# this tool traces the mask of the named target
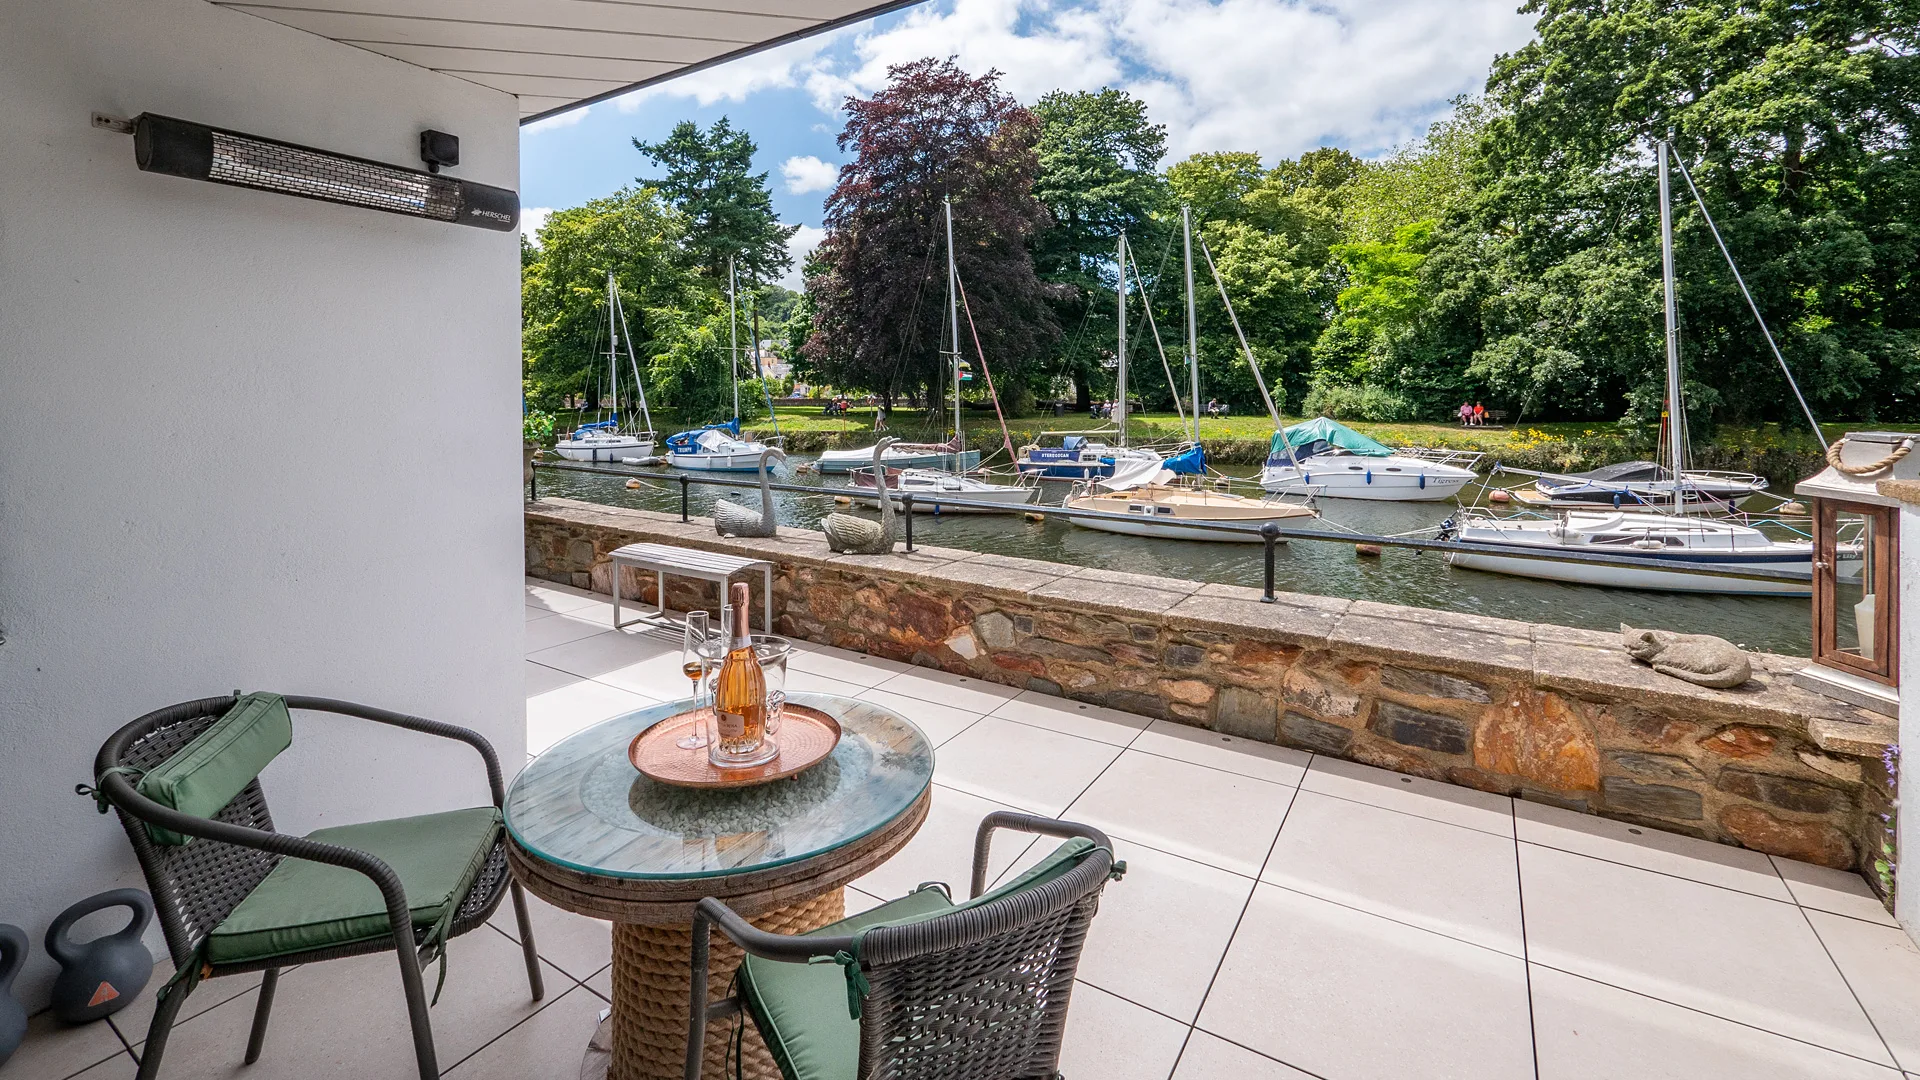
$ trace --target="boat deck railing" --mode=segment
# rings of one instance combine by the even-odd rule
[[[1181,529],[1258,536],[1263,543],[1264,574],[1263,601],[1275,602],[1275,548],[1282,541],[1324,542],[1443,553],[1488,554],[1525,559],[1638,569],[1647,569],[1645,558],[1566,550],[1543,551],[1538,546],[1484,542],[1465,542],[1284,526],[1271,521],[1256,525],[1182,520]],[[696,485],[755,490],[761,486],[757,479],[605,468],[573,463],[535,462],[535,477],[529,484],[529,497],[537,500],[539,470],[609,476],[679,487],[681,521],[690,521],[691,489]],[[1662,558],[1659,570],[1711,577],[1802,585],[1811,583],[1811,573]],[[855,488],[832,488],[768,481],[772,490],[810,496],[828,496],[877,504],[881,495]],[[1046,519],[1111,518],[1111,512],[1076,510],[1068,507],[1026,504],[1013,511]],[[1007,513],[1007,505],[940,495],[921,499],[960,509]],[[902,504],[905,550],[914,551],[914,492],[901,491],[891,496]]]

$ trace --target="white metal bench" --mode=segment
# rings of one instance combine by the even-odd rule
[[[693,578],[717,583],[721,594],[721,625],[726,627],[731,606],[726,585],[732,576],[757,567],[763,572],[763,628],[771,634],[773,628],[772,607],[772,562],[659,544],[638,543],[622,547],[611,553],[612,568],[613,626],[618,629],[637,624],[677,628],[677,623],[667,615],[665,582],[668,575]],[[656,612],[623,620],[621,612],[620,569],[628,566],[655,573],[657,581],[658,608]]]

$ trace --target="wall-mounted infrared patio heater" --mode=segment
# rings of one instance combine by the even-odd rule
[[[518,225],[519,201],[515,191],[148,113],[127,122],[95,117],[95,124],[134,134],[137,166],[145,171],[248,188],[499,231],[513,231]],[[445,148],[452,136],[432,131],[432,145]],[[430,165],[446,164],[444,151],[429,159]],[[457,162],[457,143],[454,139],[452,156]],[[423,154],[430,141],[423,138]]]

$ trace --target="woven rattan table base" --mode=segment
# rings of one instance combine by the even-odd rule
[[[690,980],[691,926],[654,926],[614,923],[612,975],[615,1004],[613,1014],[594,1039],[581,1071],[582,1080],[680,1080],[684,1074]],[[780,1080],[780,1075],[751,1020],[743,1016],[737,1020],[719,1021],[709,1026],[703,1076],[716,1080],[733,1075],[724,1060],[736,1023],[744,1024],[743,1075],[756,1080]],[[772,933],[796,934],[835,922],[844,916],[843,890],[836,888],[813,898],[751,918],[753,924]],[[725,996],[732,973],[743,957],[740,950],[717,932],[711,940],[709,1000]]]

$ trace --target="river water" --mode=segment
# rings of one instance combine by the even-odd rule
[[[1450,567],[1441,555],[1388,548],[1380,558],[1357,558],[1350,544],[1297,540],[1280,546],[1276,555],[1276,589],[1437,609],[1615,632],[1621,624],[1717,635],[1752,649],[1805,657],[1810,652],[1811,614],[1807,599],[1673,594],[1562,584]],[[1263,575],[1262,545],[1168,540],[1123,536],[1078,527],[1058,518],[1036,523],[1012,514],[915,515],[915,542],[1175,578],[1261,587]],[[1424,539],[1457,507],[1454,502],[1390,503],[1327,499],[1318,504],[1326,524],[1375,535],[1415,534]],[[539,493],[620,506],[678,513],[679,484],[647,481],[634,490],[620,477],[540,469],[537,478]],[[821,495],[775,492],[780,524],[812,528],[836,508],[831,491],[846,486],[845,477],[796,472],[791,467],[813,457],[796,453],[778,480],[822,487]],[[759,505],[756,492],[694,484],[690,502],[691,514],[704,517],[717,496]],[[1048,481],[1043,487],[1042,502],[1057,505],[1070,485]]]

